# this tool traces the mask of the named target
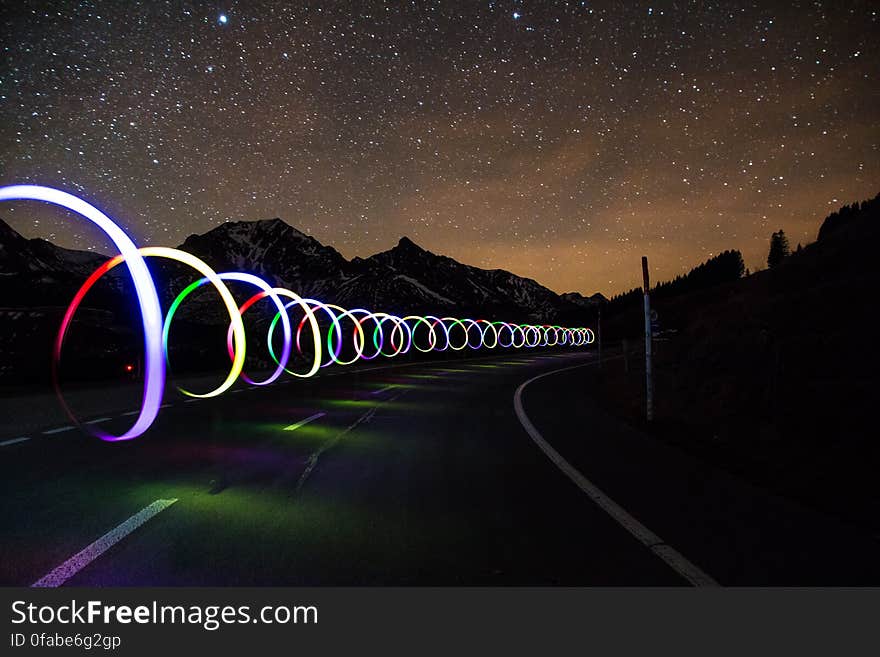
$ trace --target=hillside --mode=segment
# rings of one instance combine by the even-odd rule
[[[877,198],[846,214],[845,222],[830,216],[834,229],[824,229],[819,240],[787,258],[780,266],[716,287],[667,298],[651,298],[664,326],[678,331],[656,342],[656,421],[652,431],[763,483],[818,506],[876,522],[880,515],[880,487],[874,475],[880,459],[874,426],[876,372],[880,359],[871,342],[877,327],[871,294],[880,283],[880,264],[873,252],[880,236]],[[611,408],[643,424],[644,378],[641,340],[630,339],[629,373],[618,363],[605,368],[597,394],[602,394]],[[617,314],[631,324],[639,310],[627,307]]]

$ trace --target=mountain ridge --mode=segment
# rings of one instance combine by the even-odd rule
[[[582,301],[602,296],[587,297],[557,294],[534,280],[503,269],[484,269],[462,263],[448,256],[431,252],[403,235],[393,247],[366,257],[346,258],[338,251],[277,217],[252,221],[228,221],[201,234],[191,234],[177,247],[201,258],[218,271],[238,270],[254,273],[274,285],[288,288],[303,296],[348,307],[363,307],[397,313],[439,313],[481,316],[517,321],[551,322],[576,313],[591,305]],[[88,275],[106,258],[102,255],[61,248],[45,240],[24,238],[0,218],[0,272],[7,279],[27,274],[32,285],[35,277],[50,285],[63,278],[65,292],[72,281]],[[23,294],[11,296],[21,303]]]

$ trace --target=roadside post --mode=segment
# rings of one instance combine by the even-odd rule
[[[649,294],[650,288],[647,257],[643,255],[642,260],[644,303],[645,341],[645,351],[646,393],[646,418],[649,422],[653,420],[653,387],[652,364],[652,323]]]
[[[597,310],[597,336],[598,366],[601,370],[602,364],[602,342],[601,319],[601,306]]]

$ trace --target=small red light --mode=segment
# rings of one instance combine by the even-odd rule
[[[133,371],[134,368],[132,364],[126,364],[125,367],[126,372],[130,372]]]

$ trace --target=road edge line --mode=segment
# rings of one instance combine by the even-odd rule
[[[719,587],[719,583],[654,533],[602,491],[570,463],[545,440],[526,414],[522,402],[522,393],[527,386],[535,381],[554,374],[596,364],[593,361],[546,372],[531,378],[520,385],[514,394],[513,403],[517,418],[532,440],[552,462],[598,506],[652,552],[691,584],[697,587]]]

